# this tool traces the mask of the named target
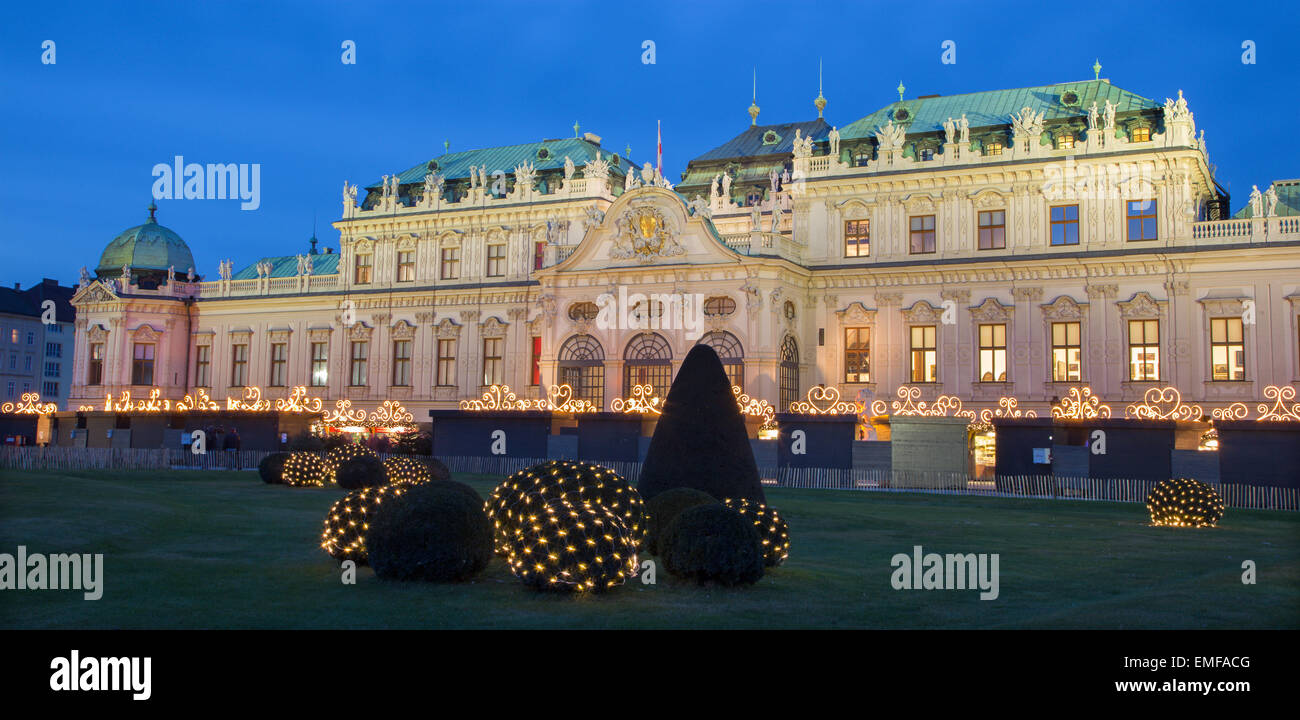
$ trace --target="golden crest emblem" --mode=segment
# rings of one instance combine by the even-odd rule
[[[639,228],[642,238],[649,239],[655,236],[658,224],[658,220],[653,214],[645,213],[639,216],[638,221]]]

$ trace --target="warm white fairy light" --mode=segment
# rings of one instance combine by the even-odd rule
[[[308,452],[293,452],[285,461],[282,473],[283,482],[287,485],[297,487],[323,487],[326,483],[325,466],[323,461],[318,455]]]
[[[1162,481],[1155,486],[1148,496],[1146,505],[1153,525],[1177,527],[1215,527],[1224,514],[1225,503],[1221,495],[1208,484],[1194,479],[1181,478]]]
[[[597,505],[608,509],[620,518],[631,534],[635,547],[640,548],[645,538],[646,520],[644,501],[634,487],[614,471],[604,467],[575,461],[548,461],[517,472],[496,487],[484,506],[493,525],[494,543],[498,553],[505,555],[510,551],[506,541],[522,532],[525,525],[536,521],[542,508],[554,501],[562,501],[577,505]]]
[[[321,542],[321,548],[338,560],[352,560],[362,565],[369,563],[366,543],[371,523],[383,502],[391,501],[406,492],[406,488],[399,485],[360,489],[350,493],[333,504],[326,516]]]
[[[506,559],[513,573],[526,584],[537,588],[583,592],[607,590],[621,585],[638,572],[637,545],[630,530],[619,516],[606,507],[595,504],[576,504],[561,500],[553,500],[546,504],[532,503],[532,509],[519,531],[507,543]]]
[[[745,499],[727,498],[722,502],[753,523],[761,541],[765,565],[770,567],[780,565],[788,558],[790,545],[788,523],[782,519],[776,509],[761,503],[752,502]]]

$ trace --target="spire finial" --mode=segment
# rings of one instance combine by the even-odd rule
[[[155,203],[151,201],[148,207],[149,215],[148,222],[152,223],[156,223],[155,212],[156,214],[157,207]]]
[[[899,102],[902,102],[904,98],[905,87],[900,79],[900,82],[896,89],[899,95]]]
[[[573,127],[574,133],[575,138],[580,136],[580,125],[578,121],[576,121]]]
[[[748,109],[748,113],[751,117],[751,126],[756,126],[757,122],[757,118],[760,112],[760,109],[756,102],[756,68],[753,69],[753,92],[751,105]]]
[[[625,148],[625,156],[630,162],[631,158],[631,155],[630,142]]]
[[[1092,68],[1094,71],[1094,79],[1098,81],[1100,73],[1102,67],[1099,61],[1099,58],[1096,58],[1094,64]]]
[[[449,140],[444,139],[444,152],[449,152],[449,146],[450,144]]]
[[[819,57],[819,92],[817,97],[814,102],[815,106],[817,107],[819,119],[823,118],[824,110],[827,104],[827,102],[823,95],[822,88],[822,61]]]

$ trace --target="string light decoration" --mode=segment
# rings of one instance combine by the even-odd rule
[[[575,505],[590,505],[604,507],[620,518],[638,549],[644,544],[647,521],[645,504],[639,492],[619,474],[605,467],[576,461],[554,460],[532,466],[512,475],[494,489],[484,507],[493,526],[494,544],[498,553],[506,556],[510,551],[509,540],[520,535],[527,526],[537,521],[546,506],[556,501],[563,501]]]
[[[255,386],[244,387],[243,398],[227,398],[226,409],[232,411],[255,412],[266,412],[272,409],[272,401],[262,398],[260,388]]]
[[[326,485],[325,465],[322,459],[317,455],[309,452],[293,452],[284,463],[282,477],[285,485],[297,487],[322,487]]]
[[[1214,527],[1223,518],[1225,503],[1219,493],[1206,483],[1194,479],[1180,478],[1161,481],[1149,493],[1146,504],[1153,525],[1175,527]]]
[[[601,408],[587,400],[575,398],[571,386],[567,384],[549,385],[547,397],[538,399],[519,398],[508,385],[494,384],[476,400],[463,400],[458,403],[461,410],[478,411],[547,411],[570,413],[597,412]]]
[[[1277,422],[1300,422],[1300,402],[1289,406],[1287,405],[1296,399],[1296,389],[1291,386],[1278,386],[1270,385],[1265,388],[1264,395],[1267,400],[1273,400],[1274,404],[1270,408],[1267,402],[1258,404],[1258,411],[1260,415],[1256,421]]]
[[[739,386],[732,385],[732,390],[737,402],[741,414],[764,419],[763,427],[774,423],[775,408],[766,400],[754,398],[743,392]]]
[[[776,509],[764,504],[751,502],[745,499],[726,498],[723,503],[728,507],[736,511],[744,518],[752,521],[761,541],[765,566],[772,567],[782,564],[789,556],[790,541],[788,523],[782,519]]]
[[[813,386],[806,394],[805,400],[792,402],[789,406],[789,412],[797,414],[814,415],[833,415],[858,414],[859,408],[856,403],[842,400],[838,389],[833,386]]]
[[[317,397],[309,397],[306,386],[295,386],[288,397],[275,400],[275,410],[282,412],[305,413],[321,413],[323,408],[323,401]]]
[[[333,504],[327,514],[321,540],[321,548],[337,560],[353,560],[359,565],[366,565],[368,561],[366,538],[370,529],[370,524],[382,503],[386,501],[391,502],[407,490],[399,484],[375,488],[364,488],[351,492]]]
[[[920,400],[922,393],[921,388],[914,386],[900,386],[896,393],[899,399],[891,402],[892,414],[901,417],[964,417],[973,422],[977,419],[974,411],[963,409],[962,399],[948,395],[940,395],[931,403]],[[873,412],[879,407],[873,402]]]
[[[216,411],[221,408],[216,402],[212,401],[207,391],[201,388],[196,390],[193,394],[188,394],[180,401],[176,402],[176,410],[183,412],[191,411],[196,409],[202,411]]]
[[[1099,398],[1092,394],[1090,387],[1072,387],[1066,397],[1062,398],[1058,404],[1052,407],[1051,412],[1053,418],[1062,419],[1086,419],[1111,418],[1111,408],[1107,405],[1101,403]]]
[[[414,458],[406,456],[391,456],[383,460],[383,464],[389,485],[399,485],[418,484],[430,481],[432,476],[426,464]]]
[[[656,395],[654,386],[650,384],[637,384],[632,387],[630,398],[616,397],[611,402],[611,411],[632,414],[636,413],[643,414],[661,414],[664,400]]]
[[[1248,408],[1242,403],[1235,402],[1227,406],[1220,408],[1216,408],[1212,410],[1212,418],[1217,421],[1236,420],[1243,420],[1247,418],[1249,414]]]
[[[7,402],[0,405],[0,412],[7,414],[27,414],[46,415],[56,412],[58,407],[56,403],[40,403],[40,394],[32,392],[22,393],[19,403]]]
[[[1200,421],[1205,413],[1200,405],[1188,405],[1182,402],[1181,393],[1174,386],[1147,388],[1142,402],[1129,405],[1125,411],[1125,418],[1153,420]]]
[[[1019,409],[1017,397],[1000,397],[998,403],[998,409],[986,408],[980,411],[980,416],[981,431],[983,424],[989,424],[993,418],[1037,418],[1037,413],[1032,410],[1023,411]]]
[[[536,500],[527,504],[533,510],[514,536],[507,542],[506,560],[512,571],[525,585],[540,589],[580,592],[605,591],[621,585],[638,572],[637,545],[633,532],[613,510],[597,504],[577,504],[558,499],[542,502],[540,495],[532,495]]]
[[[328,451],[323,461],[324,484],[332,484],[336,482],[336,476],[339,466],[349,460],[363,456],[368,456],[378,460],[378,454],[369,448],[359,444],[349,443]]]

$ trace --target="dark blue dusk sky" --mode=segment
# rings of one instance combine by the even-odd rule
[[[487,2],[42,2],[10,7],[0,28],[0,164],[1,282],[30,284],[47,275],[73,284],[82,265],[94,267],[106,242],[146,217],[155,165],[182,154],[189,163],[261,163],[261,208],[243,212],[235,200],[160,201],[159,220],[187,239],[202,275],[215,278],[218,261],[230,256],[237,270],[265,255],[303,252],[316,214],[319,237],[334,248],[343,181],[364,184],[442,153],[444,139],[456,150],[570,137],[575,120],[620,153],[629,142],[638,163],[653,157],[656,119],[664,124],[664,169],[674,181],[689,159],[744,131],[753,68],[757,66],[760,124],[815,118],[818,58],[823,61],[828,121],[841,127],[896,99],[900,79],[909,98],[1091,79],[1094,57],[1113,84],[1160,101],[1183,89],[1236,211],[1246,201],[1251,185],[1300,176],[1297,11],[1292,3],[1157,2],[1021,3],[590,2],[545,3]],[[656,65],[641,64],[642,41],[657,42]],[[357,64],[340,63],[343,40],[356,41]],[[943,41],[956,42],[957,64],[940,64]],[[56,65],[41,64],[44,40],[56,42]],[[1246,39],[1256,43],[1256,65],[1241,62]]]

